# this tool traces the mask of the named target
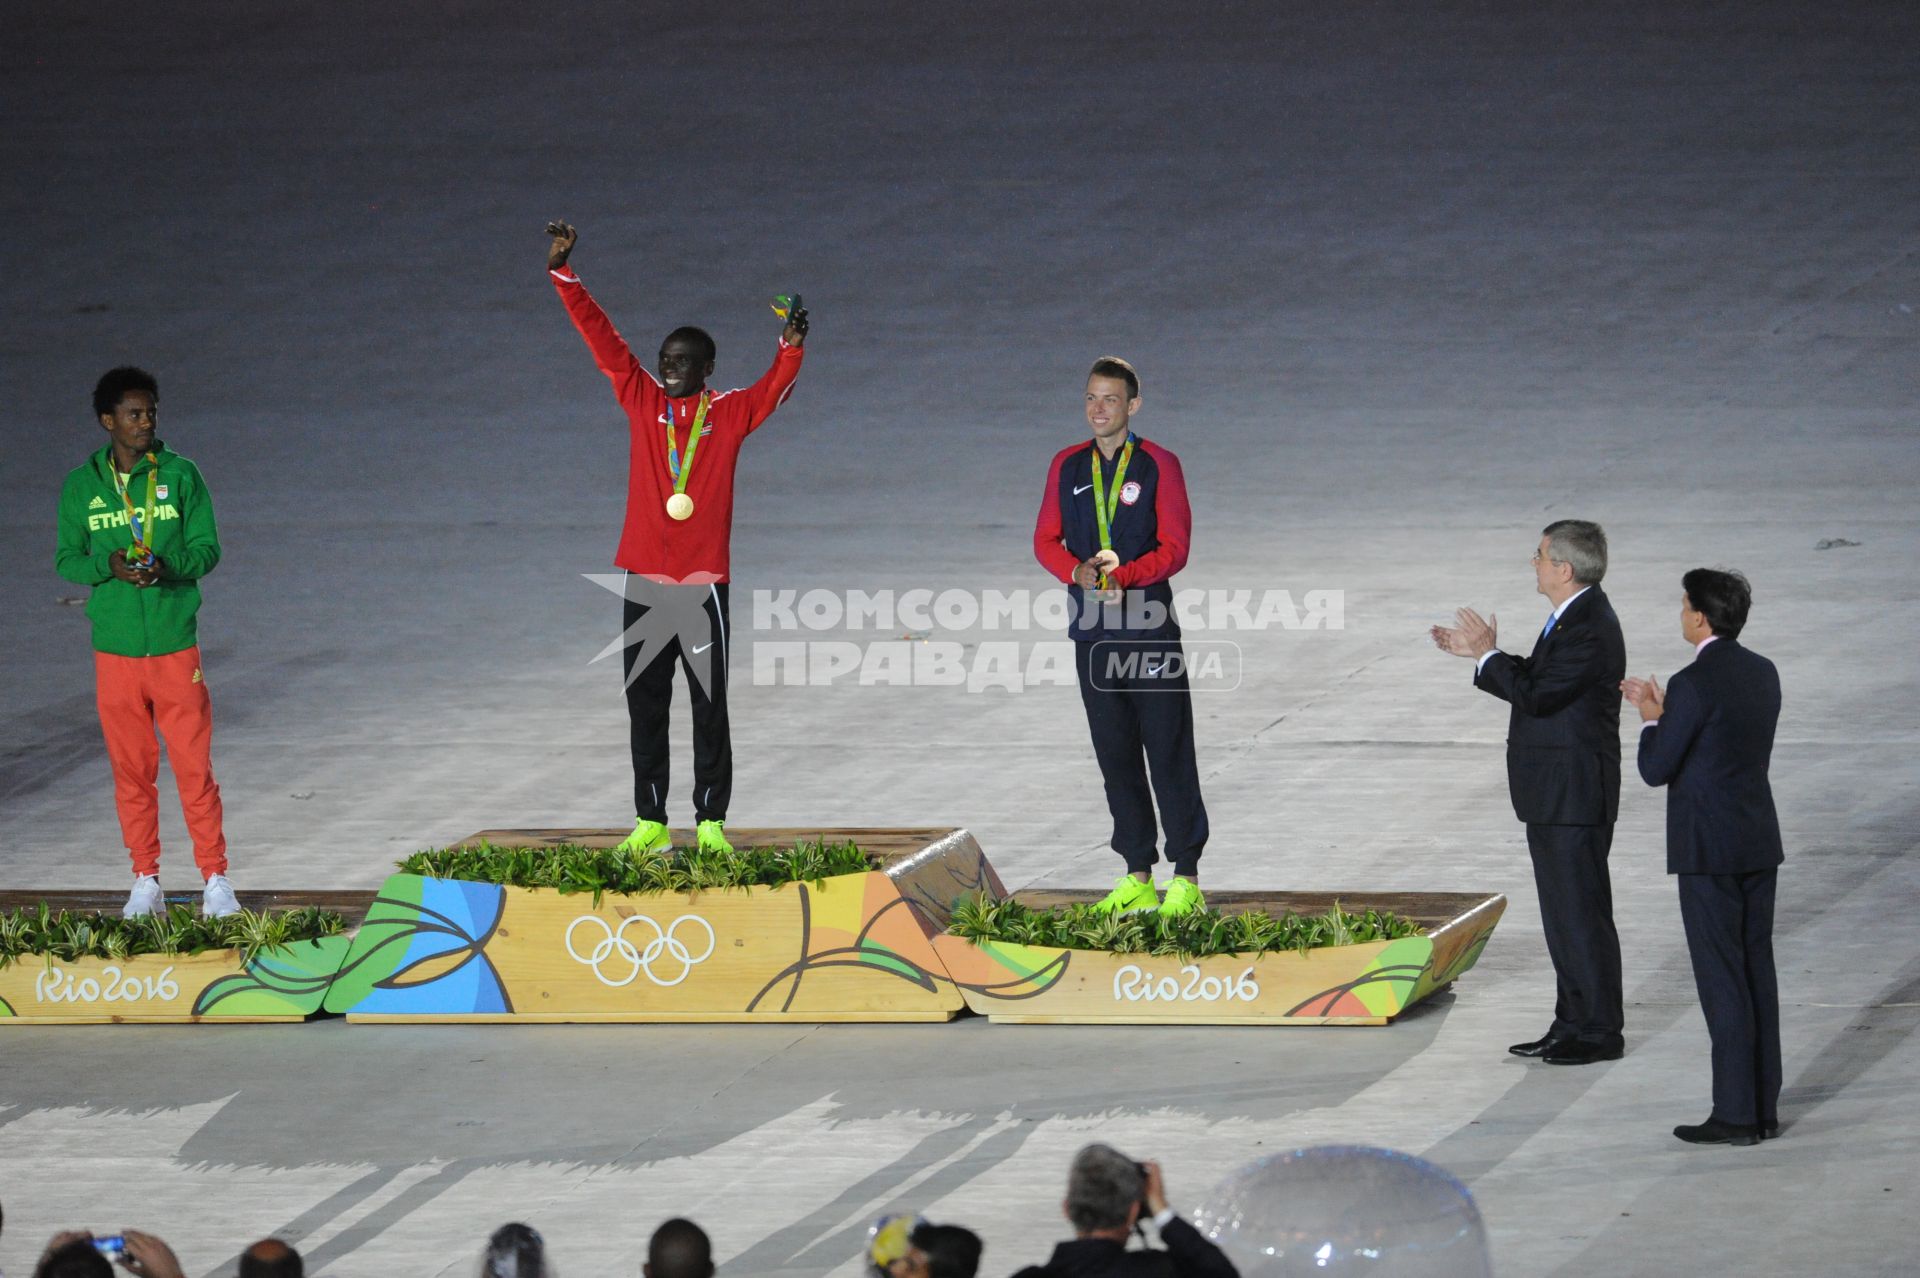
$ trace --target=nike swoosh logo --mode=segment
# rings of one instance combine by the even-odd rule
[[[693,654],[697,655],[706,651],[713,646],[712,642],[707,643],[709,644],[693,647],[691,650]]]
[[[1084,486],[1078,487],[1073,490],[1073,496],[1077,496],[1091,489],[1093,485],[1089,484]]]

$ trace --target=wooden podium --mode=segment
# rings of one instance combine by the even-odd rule
[[[395,873],[376,892],[250,892],[257,909],[319,904],[360,925],[355,933],[268,950],[247,961],[234,951],[65,962],[29,954],[0,970],[0,1024],[266,1020],[300,1020],[323,1008],[359,1023],[556,1022],[946,1021],[965,1010],[1014,1023],[1378,1025],[1387,1023],[1472,968],[1505,909],[1505,897],[1480,893],[1333,893],[1209,892],[1209,904],[1228,912],[1320,914],[1337,902],[1349,912],[1390,911],[1421,926],[1416,937],[1290,952],[1194,959],[970,941],[946,933],[957,902],[977,894],[1008,895],[974,837],[959,828],[742,830],[732,836],[750,846],[853,842],[879,861],[875,870],[777,886],[626,895],[577,893]],[[466,841],[516,847],[614,846],[625,830],[487,830]],[[117,893],[0,893],[0,907],[112,908]],[[1097,891],[1016,893],[1022,904],[1041,909],[1096,900]],[[675,831],[677,845],[693,843],[691,831]]]
[[[1350,912],[1388,910],[1423,926],[1421,936],[1295,952],[1183,958],[968,941],[948,934],[935,937],[935,949],[972,1010],[1000,1023],[1383,1025],[1464,973],[1477,960],[1506,906],[1503,895],[1424,893],[1278,893],[1221,891],[1208,894],[1208,904],[1229,914],[1258,909],[1272,915],[1322,913],[1337,903]],[[1034,891],[1015,893],[1015,900],[1037,909],[1098,900],[1099,892]]]
[[[495,1022],[946,1021],[966,1006],[932,947],[956,900],[978,891],[1005,894],[976,841],[964,830],[852,830],[744,829],[729,832],[742,845],[775,846],[810,840],[853,841],[880,860],[881,869],[805,883],[681,893],[600,896],[394,874],[377,894],[325,1001],[355,1023]],[[493,830],[470,838],[503,846],[614,845],[625,830]],[[676,844],[692,843],[691,832],[676,832]]]

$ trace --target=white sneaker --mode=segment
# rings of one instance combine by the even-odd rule
[[[206,880],[203,896],[203,917],[218,918],[239,913],[241,909],[231,885],[225,876],[217,874]]]
[[[164,899],[158,875],[143,875],[138,877],[123,908],[122,917],[129,919],[159,913],[164,910]]]

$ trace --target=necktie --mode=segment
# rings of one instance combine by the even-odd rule
[[[1549,635],[1557,622],[1558,613],[1551,613],[1541,633],[1543,639]]]

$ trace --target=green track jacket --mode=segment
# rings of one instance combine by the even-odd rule
[[[110,444],[67,475],[60,497],[55,568],[65,580],[94,588],[85,610],[92,623],[92,647],[101,652],[126,656],[156,656],[183,650],[197,643],[196,615],[202,600],[197,581],[215,568],[221,555],[210,494],[196,465],[155,440],[153,464],[142,458],[132,474],[128,495],[144,515],[149,470],[159,466],[153,523],[148,542],[160,563],[160,580],[145,589],[113,577],[109,565],[111,553],[131,546],[132,534],[125,505],[116,488]]]

